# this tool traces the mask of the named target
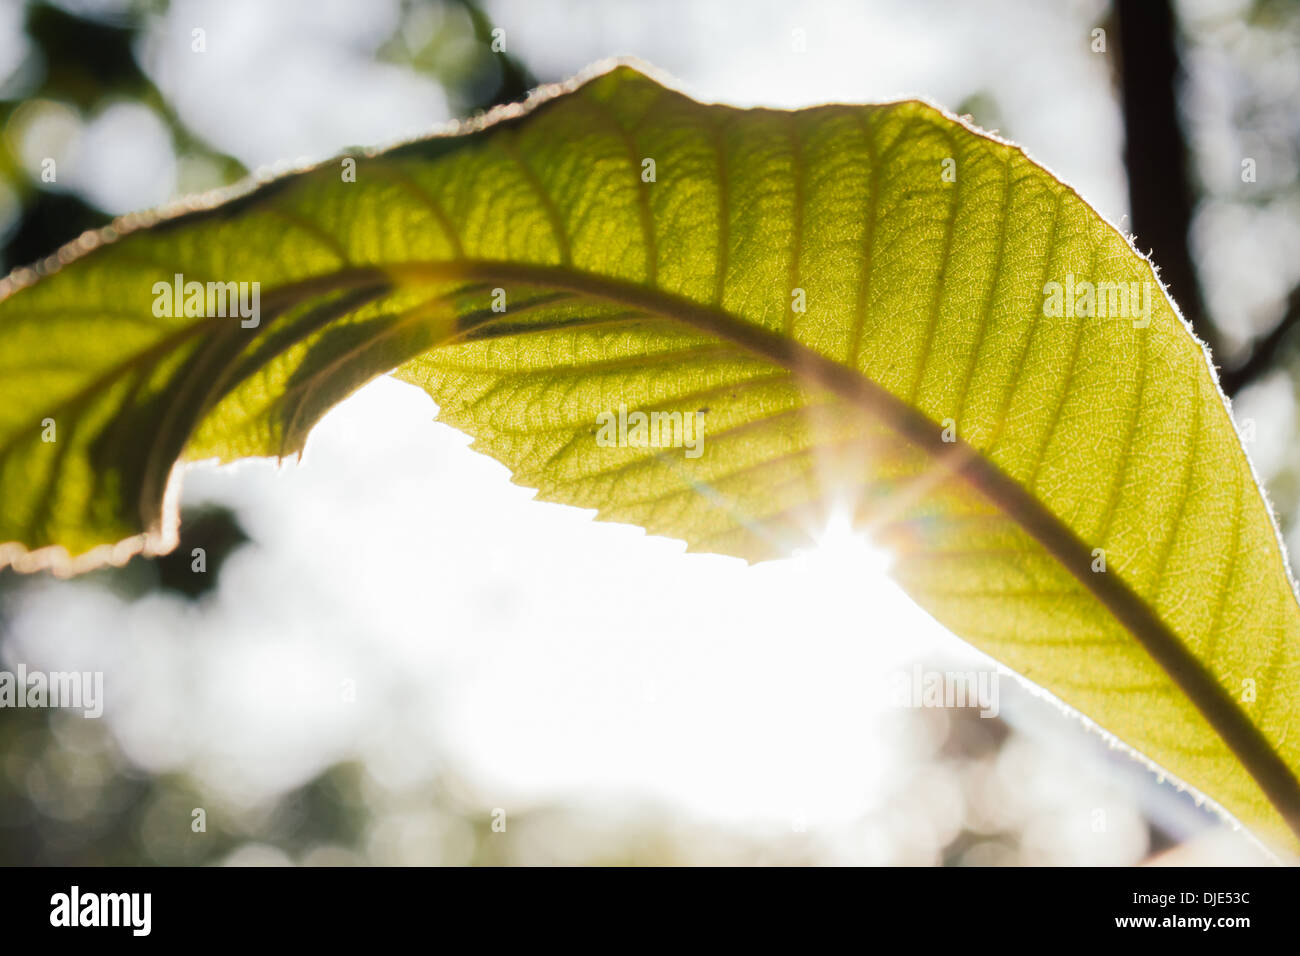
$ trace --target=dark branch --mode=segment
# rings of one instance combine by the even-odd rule
[[[1178,116],[1176,96],[1180,73],[1174,16],[1168,0],[1116,0],[1115,11],[1118,24],[1120,71],[1125,130],[1125,160],[1128,176],[1132,229],[1140,250],[1149,250],[1172,297],[1216,358],[1222,357],[1221,340],[1207,314],[1188,243],[1193,207],[1192,194],[1187,171],[1187,147]]]
[[[1256,341],[1246,359],[1234,367],[1221,370],[1219,376],[1221,386],[1227,395],[1232,395],[1272,369],[1277,367],[1286,343],[1294,327],[1300,323],[1300,286],[1296,286],[1288,296],[1286,312],[1272,331]]]

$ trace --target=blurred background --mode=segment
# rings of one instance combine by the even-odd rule
[[[172,555],[68,581],[0,572],[0,669],[103,671],[105,713],[0,709],[0,862],[7,864],[1039,864],[1256,863],[1266,859],[1249,839],[1090,728],[949,635],[887,581],[886,560],[852,537],[834,534],[808,554],[751,568],[531,498],[433,415],[425,393],[383,378],[335,409],[313,433],[302,462],[193,467],[185,477],[181,547]],[[645,58],[697,99],[782,107],[925,96],[1017,141],[1151,251],[1181,308],[1212,350],[1293,552],[1300,544],[1300,443],[1295,442],[1300,296],[1300,4],[1288,0],[869,2],[326,0],[68,0],[58,3],[0,0],[0,240],[5,269],[25,264],[116,215],[236,181],[248,173],[422,134],[620,53]],[[998,678],[999,716],[981,719],[977,708],[901,707],[897,689],[917,675],[969,673]],[[206,571],[192,571],[193,548],[205,549]]]

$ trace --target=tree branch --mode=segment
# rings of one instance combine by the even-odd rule
[[[1141,250],[1150,250],[1163,281],[1184,315],[1217,358],[1223,354],[1218,330],[1208,318],[1188,243],[1193,207],[1192,192],[1187,171],[1187,147],[1178,116],[1176,92],[1180,73],[1174,16],[1168,0],[1116,0],[1115,8],[1119,37],[1120,80],[1125,130],[1125,162],[1128,175],[1131,229]]]
[[[1300,323],[1300,285],[1289,294],[1285,313],[1274,329],[1255,342],[1247,358],[1233,367],[1220,370],[1219,377],[1221,386],[1227,395],[1235,395],[1238,391],[1278,366],[1286,342],[1295,326]]]

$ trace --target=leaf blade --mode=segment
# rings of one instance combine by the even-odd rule
[[[360,162],[355,185],[326,166],[211,212],[133,234],[93,255],[100,269],[71,268],[0,304],[0,334],[53,375],[84,323],[75,304],[125,302],[122,292],[167,274],[258,277],[271,289],[273,328],[241,341],[232,330],[177,322],[148,335],[124,322],[122,340],[84,365],[120,372],[84,416],[118,422],[116,434],[159,433],[143,471],[127,457],[100,470],[138,496],[137,522],[83,473],[107,456],[102,430],[83,440],[86,465],[47,503],[6,509],[0,539],[106,545],[83,529],[104,510],[99,539],[148,529],[185,436],[191,456],[285,454],[300,449],[311,422],[343,394],[388,367],[432,392],[443,419],[461,428],[543,496],[687,540],[691,547],[761,560],[806,543],[833,507],[847,507],[900,555],[896,577],[939,620],[1094,719],[1282,845],[1295,848],[1260,785],[1287,807],[1300,757],[1284,688],[1300,673],[1299,612],[1273,523],[1201,350],[1157,286],[1147,327],[1122,318],[1046,319],[1042,292],[1047,281],[1154,283],[1152,268],[1075,194],[1011,146],[977,134],[923,103],[819,108],[789,114],[701,106],[623,68],[468,137],[421,142]],[[705,415],[708,453],[694,459],[588,442],[596,414],[617,406]],[[0,386],[19,417],[0,420],[0,441],[37,414],[31,381]],[[6,454],[1,486],[37,488],[59,462],[28,455],[21,475]],[[64,327],[63,342],[24,344],[22,328],[52,310]],[[1107,554],[1105,575],[1081,575],[1094,546]],[[1255,702],[1241,702],[1227,689],[1248,678],[1258,685]],[[491,311],[492,288],[514,303],[504,314]],[[939,445],[943,421],[955,423],[960,440]],[[642,158],[656,158],[657,181],[642,179]],[[794,289],[805,293],[807,312],[791,309]]]

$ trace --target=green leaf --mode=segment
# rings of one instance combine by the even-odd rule
[[[895,553],[894,576],[936,618],[1216,801],[1276,847],[1293,852],[1299,819],[1300,613],[1274,525],[1206,359],[1143,258],[1071,190],[1015,148],[919,101],[781,112],[701,105],[624,66],[469,128],[355,160],[330,162],[209,208],[124,222],[6,280],[0,311],[0,537],[5,561],[69,571],[172,545],[176,459],[293,454],[322,413],[371,377],[389,370],[428,389],[447,420],[547,500],[570,503],[709,551],[760,560],[789,553],[842,513]],[[233,317],[156,314],[162,291],[179,273],[185,281],[261,283],[257,327]],[[703,426],[696,456],[681,433],[645,447],[608,424],[617,411],[674,413]],[[1083,296],[1084,283],[1136,283],[1135,318],[1102,286],[1101,305],[1050,315],[1052,282]]]

